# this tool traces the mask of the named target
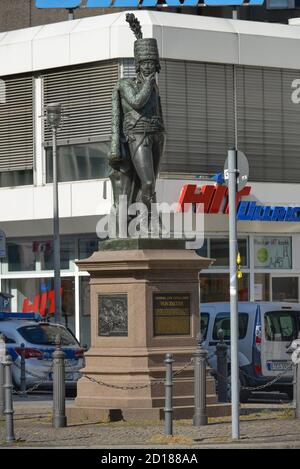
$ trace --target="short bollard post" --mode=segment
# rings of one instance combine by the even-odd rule
[[[295,396],[296,394],[295,411],[295,418],[300,419],[300,375],[299,364],[297,364],[295,365],[296,373],[296,391]]]
[[[23,395],[26,396],[26,378],[25,359],[25,344],[23,343],[21,343],[21,359],[20,366],[21,364],[20,375],[20,389]]]
[[[296,407],[296,403],[297,385],[297,365],[293,363],[292,362],[293,378],[293,399],[292,404],[295,409]]]
[[[202,346],[202,337],[200,334],[198,337],[198,342],[196,351],[194,354],[194,392],[195,412],[193,418],[193,426],[202,426],[207,425],[208,421],[206,405],[206,368],[207,352]]]
[[[173,379],[172,372],[172,363],[174,362],[172,353],[166,353],[164,362],[166,366],[165,390],[165,406],[164,410],[165,414],[165,434],[171,436],[173,435],[173,419],[172,396],[172,388],[173,384],[172,377]]]
[[[4,416],[4,366],[1,360],[0,362],[0,418]]]
[[[1,333],[0,336],[0,418],[3,418],[4,414],[4,367],[3,363],[5,360],[5,343],[3,339],[3,335]]]
[[[61,349],[61,339],[60,335],[57,335],[55,343],[56,343],[56,349],[53,355],[53,418],[52,423],[54,428],[66,427],[67,423],[67,419],[65,413],[65,364],[64,366],[65,353]]]
[[[228,382],[227,384],[228,378],[227,351],[228,347],[224,340],[224,331],[220,328],[218,332],[218,337],[220,341],[216,346],[217,366],[217,388],[218,402],[227,402],[228,398],[227,392]]]
[[[11,357],[7,354],[4,364],[4,389],[5,405],[4,412],[6,423],[6,441],[9,442],[15,441],[14,431],[13,412],[14,414],[13,408],[12,389],[13,391],[12,376],[12,361]]]

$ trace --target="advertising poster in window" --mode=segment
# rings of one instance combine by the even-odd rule
[[[292,254],[291,237],[272,237],[262,236],[260,237],[254,237],[254,262],[255,268],[282,269],[292,269]]]

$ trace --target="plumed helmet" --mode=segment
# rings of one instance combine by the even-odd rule
[[[159,60],[159,56],[157,42],[155,38],[143,38],[141,39],[137,39],[134,44],[134,56],[136,61],[139,62],[143,60],[154,60],[158,62]]]
[[[157,70],[160,70],[159,63],[159,55],[157,41],[155,38],[143,38],[140,24],[138,20],[133,13],[128,13],[126,16],[126,20],[129,24],[131,29],[134,33],[136,38],[137,38],[134,44],[134,55],[136,63],[136,68],[139,69],[139,62],[146,60],[154,60],[157,65]]]

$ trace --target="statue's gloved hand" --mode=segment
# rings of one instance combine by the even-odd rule
[[[156,73],[157,72],[153,73],[145,77],[145,81],[149,83],[151,87],[152,86],[156,85]]]
[[[108,158],[109,164],[113,164],[119,162],[121,162],[123,158],[122,157],[120,154],[110,153],[108,156]]]

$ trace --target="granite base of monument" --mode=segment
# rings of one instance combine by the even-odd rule
[[[118,240],[106,242],[101,251],[95,252],[89,259],[78,261],[79,269],[90,272],[91,302],[91,347],[85,355],[86,365],[77,386],[77,396],[73,405],[67,409],[68,421],[136,420],[143,419],[157,420],[164,418],[164,385],[156,381],[164,378],[165,372],[164,358],[166,353],[172,352],[174,356],[173,373],[185,368],[174,377],[173,398],[174,418],[191,418],[193,414],[194,395],[193,367],[190,361],[196,348],[196,338],[199,331],[199,285],[198,274],[200,270],[209,266],[212,260],[199,257],[195,252],[183,249],[183,245],[161,240],[139,240]],[[208,416],[229,415],[230,406],[217,404],[213,379],[208,372],[207,381]]]

